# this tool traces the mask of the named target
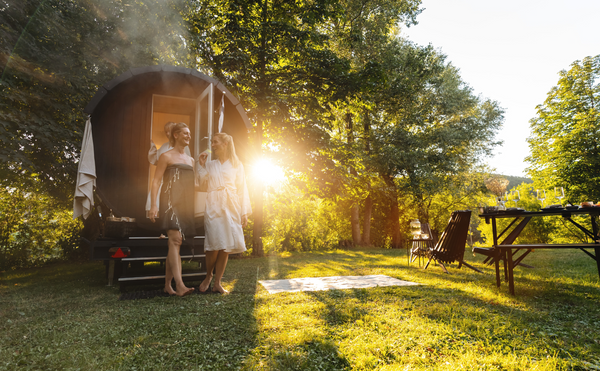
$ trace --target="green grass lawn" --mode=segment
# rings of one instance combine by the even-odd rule
[[[496,289],[493,268],[481,265],[482,257],[474,257],[467,251],[467,259],[486,272],[481,274],[466,268],[449,267],[450,275],[434,265],[423,271],[415,264],[408,266],[405,251],[374,249],[279,255],[256,259],[231,259],[224,278],[225,288],[232,292],[225,296],[211,295],[120,301],[118,288],[106,286],[102,263],[66,264],[2,273],[0,287],[0,370],[210,370],[214,369],[317,370],[355,369],[360,370],[600,370],[600,282],[595,262],[578,250],[536,251],[525,260],[536,269],[515,268],[516,297],[509,295],[507,284]],[[256,280],[343,275],[366,275],[381,274],[422,284],[418,286],[274,294],[269,294]]]

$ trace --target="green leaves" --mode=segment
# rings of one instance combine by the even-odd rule
[[[0,270],[37,266],[49,262],[66,258],[65,253],[76,250],[79,245],[79,230],[81,226],[79,220],[73,220],[71,212],[62,208],[49,197],[42,194],[31,192],[25,192],[17,188],[9,189],[1,188],[0,193]]]
[[[530,175],[541,187],[550,188],[557,186],[563,186],[569,200],[573,202],[592,201],[600,199],[600,56],[595,56],[574,62],[569,71],[561,71],[557,86],[551,89],[545,102],[537,107],[537,116],[530,121],[532,133],[528,140],[531,153],[527,160],[530,164],[528,171]]]
[[[66,205],[71,203],[85,117],[83,109],[100,86],[129,68],[159,63],[180,64],[187,60],[187,51],[183,46],[180,10],[182,1],[152,2],[106,0],[101,2],[45,0],[14,2],[0,10],[1,53],[8,56],[0,81],[0,173],[1,184],[33,190],[42,189]]]
[[[489,154],[495,143],[493,139],[503,120],[503,112],[494,101],[482,101],[473,95],[471,89],[461,80],[457,70],[452,65],[444,65],[443,58],[436,58],[433,51],[421,50],[433,54],[429,57],[421,59],[419,64],[415,59],[400,71],[390,73],[391,77],[392,92],[399,91],[404,93],[399,97],[391,93],[389,99],[382,97],[385,109],[386,126],[382,123],[378,141],[373,144],[378,148],[375,152],[380,154],[383,171],[396,176],[402,191],[409,193],[431,195],[443,189],[447,177],[464,172],[472,171],[482,157]],[[413,76],[411,81],[406,80],[406,73]]]

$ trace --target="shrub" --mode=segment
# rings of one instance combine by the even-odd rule
[[[0,269],[4,270],[25,267],[38,266],[48,262],[67,258],[66,251],[76,251],[78,243],[81,224],[79,220],[73,220],[72,211],[61,207],[48,196],[32,192],[26,192],[13,188],[2,188],[0,192]]]
[[[330,201],[303,195],[294,188],[286,185],[279,190],[268,194],[265,200],[265,219],[263,243],[265,252],[326,250],[338,247],[341,240],[348,239],[350,235],[348,221],[341,218],[336,204]]]

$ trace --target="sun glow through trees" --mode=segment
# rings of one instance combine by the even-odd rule
[[[285,179],[285,175],[282,168],[274,164],[270,159],[263,158],[254,163],[251,169],[251,178],[256,182],[260,182],[267,186],[274,186],[280,183]]]

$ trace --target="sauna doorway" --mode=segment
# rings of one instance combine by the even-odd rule
[[[159,150],[163,145],[168,145],[168,139],[164,131],[164,127],[167,122],[182,122],[188,125],[190,129],[192,139],[189,145],[190,155],[196,160],[200,153],[210,148],[210,140],[214,126],[213,115],[214,106],[213,95],[214,87],[211,83],[197,99],[193,99],[153,94],[152,99],[151,132],[150,137]],[[204,215],[205,204],[206,196],[206,192],[196,192],[195,201],[195,213],[196,217],[200,217]],[[156,166],[149,164],[148,179],[148,192],[150,192],[152,180],[155,174]]]

